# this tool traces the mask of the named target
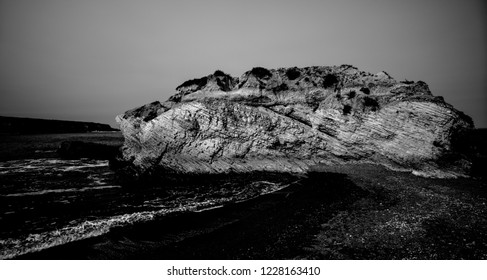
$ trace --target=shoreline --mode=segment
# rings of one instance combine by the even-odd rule
[[[329,173],[320,173],[294,183],[280,190],[250,199],[200,211],[173,213],[155,220],[129,226],[111,229],[108,233],[99,236],[78,241],[15,257],[12,259],[175,259],[207,258],[211,259],[230,258],[255,258],[258,254],[260,258],[273,258],[272,254],[265,256],[265,252],[255,251],[250,255],[242,249],[251,243],[260,242],[264,248],[266,243],[279,235],[273,228],[283,230],[288,233],[286,238],[296,237],[294,232],[295,220],[294,213],[310,207],[317,208],[330,203],[328,214],[330,215],[338,209],[335,200],[344,201],[357,198],[358,193],[348,194],[345,189],[321,188],[316,183],[325,176],[328,181],[335,181],[342,187],[346,176]],[[274,257],[283,258],[289,258],[297,252],[291,242],[282,242],[285,247]],[[193,251],[194,246],[211,246],[204,249]],[[229,230],[236,239],[228,239]],[[281,210],[289,214],[289,218],[282,215]],[[246,229],[235,232],[236,228]],[[219,246],[211,245],[215,241]],[[232,250],[238,252],[233,256]]]
[[[364,164],[335,167],[323,167],[318,171],[309,173],[307,177],[281,190],[238,203],[233,203],[205,211],[180,213],[159,218],[149,222],[111,229],[109,233],[97,237],[79,241],[20,256],[13,259],[231,259],[487,259],[487,181],[481,178],[437,179],[417,177],[409,173],[392,171],[378,166]]]

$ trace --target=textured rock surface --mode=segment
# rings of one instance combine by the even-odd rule
[[[187,173],[191,174],[260,171],[303,172],[316,163],[337,164],[348,162],[375,162],[395,169],[410,170],[420,175],[449,177],[467,174],[471,162],[455,150],[463,134],[474,126],[471,119],[448,104],[440,97],[433,96],[425,82],[396,81],[386,73],[370,74],[349,65],[328,67],[284,68],[270,70],[257,67],[245,73],[239,78],[232,77],[220,71],[206,77],[188,81],[176,88],[177,92],[164,103],[155,102],[129,111],[116,117],[125,138],[119,167],[121,172],[137,177],[149,174]]]

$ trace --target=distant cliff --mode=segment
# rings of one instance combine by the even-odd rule
[[[367,73],[349,65],[342,66],[268,69],[257,67],[236,78],[219,71],[205,77],[188,81],[176,88],[176,93],[163,103],[157,101],[128,111],[117,118],[125,139],[121,161],[125,163],[123,171],[136,177],[174,173],[209,174],[233,172],[265,171],[304,172],[311,166],[317,164],[337,164],[349,162],[373,162],[395,169],[408,170],[420,175],[442,177],[453,177],[467,174],[472,163],[458,149],[466,132],[474,127],[471,118],[444,102],[442,97],[433,96],[427,84],[421,81],[397,81],[385,72],[375,74]]]
[[[107,124],[88,122],[69,121],[28,118],[8,117],[0,116],[0,133],[29,134],[56,133],[80,133],[96,131],[118,131]]]

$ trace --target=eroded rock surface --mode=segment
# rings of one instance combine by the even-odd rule
[[[444,102],[443,98],[432,95],[425,82],[397,81],[384,72],[372,75],[349,65],[342,66],[268,69],[257,67],[236,78],[219,71],[205,77],[188,81],[177,87],[175,94],[163,103],[155,102],[129,111],[116,117],[125,138],[119,171],[134,177],[174,173],[195,174],[211,174],[233,172],[272,171],[301,173],[318,163],[333,164],[356,162],[375,162],[396,169],[409,170],[421,175],[444,177],[453,177],[467,174],[470,166],[469,160],[457,152],[456,146],[467,130],[474,128],[471,118]]]

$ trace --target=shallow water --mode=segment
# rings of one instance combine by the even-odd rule
[[[198,211],[215,207],[228,203],[244,200],[283,188],[290,182],[280,177],[243,180],[239,178],[232,178],[216,181],[203,181],[196,185],[178,185],[174,183],[157,188],[126,189],[115,183],[114,173],[108,168],[108,161],[84,159],[76,160],[67,160],[48,158],[42,159],[28,159],[0,162],[0,259],[9,258],[22,254],[35,251],[70,242],[107,233],[111,228],[129,225],[151,220],[169,213],[185,211]]]

